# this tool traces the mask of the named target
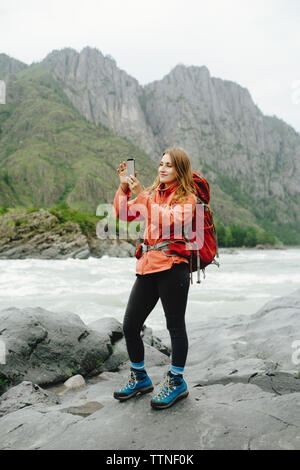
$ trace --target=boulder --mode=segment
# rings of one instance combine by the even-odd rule
[[[86,385],[84,378],[79,374],[76,375],[70,378],[65,382],[64,383],[64,387],[65,387],[69,390],[76,390]]]
[[[53,405],[61,403],[59,397],[52,392],[48,392],[44,390],[36,384],[31,383],[30,381],[23,381],[18,385],[11,388],[5,393],[0,397],[0,417],[1,417],[7,414],[26,407],[42,403],[48,405]]]
[[[128,241],[120,239],[102,239],[94,238],[89,240],[90,251],[92,256],[99,258],[105,255],[112,257],[131,257],[135,255],[135,241]]]
[[[39,307],[19,309],[13,307],[0,311],[1,339],[6,345],[6,364],[0,364],[0,379],[8,385],[15,385],[25,380],[42,385],[64,381],[73,375],[78,374],[85,376],[89,374],[98,374],[103,363],[112,354],[112,347],[109,335],[89,328],[83,322],[78,315],[68,312],[56,313]]]
[[[123,329],[122,325],[119,321],[112,317],[104,317],[100,319],[89,323],[88,322],[88,327],[103,334],[105,334],[109,335],[112,344],[113,344],[117,341],[123,337]]]
[[[125,338],[120,339],[117,343],[113,345],[113,352],[109,358],[105,361],[100,371],[119,371],[121,367],[125,365],[128,371],[130,366],[128,354],[126,346]],[[153,366],[161,366],[167,364],[169,364],[170,360],[166,354],[162,354],[162,352],[158,349],[149,345],[146,341],[144,344],[145,352],[145,356],[147,356],[146,365],[147,369]]]
[[[171,346],[169,346],[169,347],[162,343],[162,340],[158,337],[154,335],[152,329],[144,325],[142,329],[141,336],[143,339],[143,341],[158,350],[162,353],[168,356],[172,355],[171,354]]]

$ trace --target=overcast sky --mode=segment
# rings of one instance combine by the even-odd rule
[[[116,61],[118,66],[143,84],[163,78],[176,64],[207,66],[212,76],[233,81],[248,89],[254,101],[264,114],[278,116],[300,132],[300,0],[109,0],[0,0],[0,51],[28,64],[42,60],[51,50],[72,47],[79,52],[86,46],[96,47],[105,55],[110,54]]]

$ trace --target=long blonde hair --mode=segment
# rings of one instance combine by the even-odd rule
[[[170,148],[165,150],[162,154],[161,159],[165,154],[169,154],[171,158],[172,164],[175,168],[176,174],[176,179],[178,183],[179,183],[174,196],[171,203],[180,203],[184,202],[187,197],[192,193],[197,194],[194,186],[192,172],[191,163],[189,158],[187,154],[183,149],[179,148]],[[146,189],[150,194],[156,190],[160,184],[160,179],[158,175],[152,185]]]

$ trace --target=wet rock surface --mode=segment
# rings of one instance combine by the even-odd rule
[[[0,449],[156,449],[160,450],[209,449],[258,449],[291,450],[300,449],[300,388],[299,366],[293,345],[300,330],[300,289],[293,294],[269,302],[255,314],[188,324],[190,347],[184,375],[190,392],[186,399],[165,410],[155,410],[150,407],[151,394],[139,396],[122,403],[113,398],[113,391],[127,381],[129,368],[124,339],[121,335],[120,325],[114,319],[106,320],[103,326],[103,334],[113,341],[113,351],[104,362],[102,372],[92,377],[85,377],[85,387],[63,393],[56,384],[45,389],[59,397],[60,403],[38,402],[22,408],[11,408],[0,420]],[[155,388],[153,394],[158,392],[164,376],[169,369],[170,357],[147,343],[154,342],[149,330],[144,328],[145,357],[147,370]],[[162,345],[168,350],[168,335],[164,332],[155,332],[154,338],[159,337]],[[97,323],[97,333],[101,332],[101,324]]]

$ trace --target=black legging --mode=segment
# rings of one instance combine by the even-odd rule
[[[170,334],[172,350],[172,365],[184,368],[188,350],[188,340],[185,325],[185,313],[190,282],[189,275],[189,268],[188,263],[184,263],[174,264],[171,269],[143,275],[136,274],[137,277],[131,291],[126,310],[123,325],[123,329],[130,361],[134,363],[138,363],[144,361],[144,345],[140,335],[143,324],[157,303],[160,297],[166,317],[167,328]]]

